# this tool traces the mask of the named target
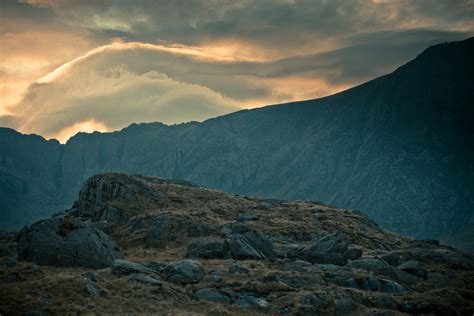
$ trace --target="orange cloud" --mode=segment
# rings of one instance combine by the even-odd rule
[[[66,127],[62,129],[56,134],[51,137],[56,139],[62,143],[66,143],[68,139],[74,135],[79,132],[83,132],[90,133],[96,131],[100,132],[104,132],[109,131],[107,127],[104,123],[97,121],[94,119],[87,120],[75,123],[73,125]]]

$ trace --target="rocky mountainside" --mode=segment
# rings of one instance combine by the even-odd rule
[[[188,180],[213,188],[244,195],[263,196],[269,198],[313,200],[343,208],[362,209],[384,228],[411,236],[440,239],[464,249],[473,249],[474,169],[474,130],[472,122],[474,111],[474,37],[463,41],[441,44],[429,48],[413,60],[392,73],[341,93],[325,98],[238,112],[203,122],[168,126],[158,123],[133,125],[119,132],[109,133],[77,134],[64,145],[32,135],[22,135],[10,129],[0,129],[0,192],[1,226],[14,229],[59,209],[69,207],[84,180],[97,173],[114,171]]]
[[[384,231],[363,213],[334,208],[322,204],[299,201],[261,199],[229,194],[198,186],[188,182],[167,180],[160,178],[119,174],[102,174],[87,180],[72,208],[26,227],[16,235],[3,233],[0,240],[0,314],[10,315],[34,312],[38,315],[76,313],[120,314],[139,313],[228,315],[250,313],[256,315],[263,313],[309,315],[319,314],[328,315],[395,315],[407,313],[424,313],[468,315],[474,312],[474,257],[431,240],[417,240]]]

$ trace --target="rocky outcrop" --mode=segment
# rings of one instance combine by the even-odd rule
[[[67,305],[71,312],[86,312],[129,314],[138,313],[153,314],[157,311],[174,314],[226,314],[259,313],[304,315],[323,314],[396,314],[400,312],[423,314],[473,314],[472,293],[474,257],[431,240],[416,240],[384,231],[361,212],[339,209],[314,202],[266,200],[254,197],[244,197],[159,178],[118,174],[95,175],[94,181],[87,181],[83,192],[97,192],[80,196],[90,202],[78,201],[69,211],[57,213],[54,218],[33,225],[19,234],[18,244],[15,234],[0,232],[0,291],[2,298],[0,312],[7,314],[22,312],[24,303],[29,311],[32,307],[60,314],[64,311],[59,302],[82,302],[100,300],[101,304]],[[119,257],[104,270],[100,264],[92,269],[50,267],[40,268],[15,255],[15,249],[25,249],[49,253],[57,243],[72,242],[76,235],[87,240],[114,240],[123,247],[127,260]],[[104,205],[121,210],[121,220],[106,221],[92,213]],[[101,199],[95,187],[99,182],[105,191],[118,186],[117,193]],[[27,240],[53,240],[46,248],[34,248]],[[101,243],[93,243],[93,248],[82,242],[78,247],[101,250],[108,249]],[[254,220],[238,221],[240,214],[253,215]],[[102,255],[88,259],[101,262]],[[87,205],[80,213],[77,205]],[[152,245],[150,231],[155,231]]]
[[[174,283],[181,284],[197,283],[202,279],[204,275],[205,269],[198,261],[190,260],[184,260],[175,262],[168,264],[164,270],[165,277],[166,281]]]
[[[100,230],[94,228],[79,220],[67,217],[44,220],[36,223],[19,231],[17,245],[18,259],[32,261],[42,265],[61,266],[69,267],[76,266],[81,266],[93,268],[98,268],[109,267],[117,259],[123,258],[122,252],[118,245],[107,235]]]

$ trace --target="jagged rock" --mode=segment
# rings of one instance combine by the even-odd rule
[[[92,271],[89,271],[82,273],[82,277],[83,276],[87,279],[93,282],[100,282],[101,279],[97,273]]]
[[[244,233],[244,236],[248,241],[253,248],[259,251],[264,254],[264,256],[268,259],[275,259],[278,255],[276,251],[275,251],[272,243],[269,239],[263,232],[259,230],[254,230],[256,231],[251,231]]]
[[[219,241],[192,241],[188,246],[186,253],[186,258],[196,258],[209,259],[222,258],[224,254],[223,252],[224,250],[223,242]]]
[[[166,237],[168,233],[171,226],[169,217],[165,215],[156,217],[153,225],[148,231],[145,237],[144,243],[146,247],[161,247],[165,245],[168,241]]]
[[[338,231],[334,233],[327,235],[319,239],[308,247],[300,246],[294,246],[287,251],[287,257],[292,258],[304,259],[309,262],[314,263],[327,264],[344,265],[347,261],[343,254],[347,251],[348,247],[347,243],[342,238],[342,234]]]
[[[308,248],[304,245],[300,244],[288,244],[290,245],[286,245],[286,257],[290,259],[300,259],[304,258],[306,249]]]
[[[359,259],[362,255],[362,250],[358,248],[351,248],[344,252],[343,257],[344,255],[345,260],[355,260]]]
[[[348,243],[343,240],[341,231],[337,231],[337,232],[324,236],[319,239],[315,242],[310,245],[306,251],[308,253],[338,253],[342,254],[347,251],[348,247]]]
[[[365,258],[367,259],[362,259],[351,261],[347,264],[348,266],[356,268],[363,269],[369,271],[374,271],[381,268],[388,266],[388,264],[384,261],[378,258]]]
[[[213,288],[204,288],[195,292],[194,295],[197,299],[202,300],[218,303],[221,303],[226,304],[230,303],[230,298],[226,295],[220,290]]]
[[[224,243],[224,248],[226,252],[227,250],[231,254],[232,258],[239,260],[262,260],[266,258],[264,254],[260,251],[254,248],[249,242],[245,236],[238,234],[234,234],[231,240]]]
[[[149,275],[137,273],[135,273],[130,275],[129,274],[129,279],[146,285],[158,286],[162,285],[162,282],[158,280],[157,280]]]
[[[72,219],[65,217],[43,220],[21,230],[18,236],[17,250],[19,259],[32,261],[42,265],[63,266],[81,266],[93,268],[101,268],[110,266],[114,260],[124,258],[121,250],[115,242],[107,235],[103,231],[96,229],[77,219]]]
[[[166,281],[167,281],[179,284],[197,283],[203,278],[205,270],[203,266],[197,261],[191,260],[183,260],[168,264],[164,270]]]
[[[136,263],[124,260],[118,259],[119,260],[115,260],[112,266],[111,271],[113,274],[123,275],[135,273],[144,274],[157,274],[157,272],[156,271],[141,264]]]
[[[86,290],[89,294],[91,296],[95,298],[100,298],[101,296],[101,294],[99,290],[95,285],[90,282],[87,282],[86,285]]]
[[[405,262],[397,267],[398,269],[406,272],[421,278],[426,278],[427,276],[427,272],[425,268],[417,261],[410,260]]]

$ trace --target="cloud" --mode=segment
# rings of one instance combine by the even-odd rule
[[[445,41],[458,40],[471,36],[474,29],[474,0],[432,1],[395,0],[391,1],[300,0],[148,1],[113,1],[23,0],[1,2],[0,47],[0,125],[15,127],[21,131],[39,133],[47,137],[65,138],[76,130],[112,130],[121,128],[133,122],[156,121],[171,123],[204,119],[238,109],[323,96],[337,92],[389,72],[414,57],[429,45]]]
[[[48,138],[58,137],[63,140],[79,131],[89,131],[93,128],[104,130],[116,130],[135,122],[159,121],[169,124],[195,120],[201,120],[230,112],[238,109],[232,100],[224,97],[206,87],[177,81],[170,78],[165,74],[154,71],[139,74],[127,68],[125,64],[116,63],[112,66],[110,60],[113,56],[102,54],[89,60],[85,59],[57,77],[31,86],[28,93],[19,105],[16,112],[19,130],[27,133],[36,132]]]

